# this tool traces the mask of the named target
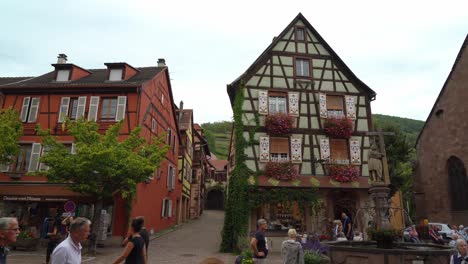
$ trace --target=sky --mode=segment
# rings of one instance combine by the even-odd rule
[[[451,69],[463,42],[468,33],[468,0],[424,1],[331,1],[295,1],[260,1],[256,0],[216,1],[199,0],[195,1],[91,0],[59,1],[1,0],[0,5],[2,12],[0,19],[0,76],[37,76],[53,70],[51,64],[56,62],[57,53],[68,54],[68,61],[87,69],[105,68],[104,62],[126,62],[135,67],[156,66],[158,58],[164,58],[169,68],[175,104],[184,101],[184,108],[194,109],[194,121],[198,123],[232,120],[232,111],[225,87],[242,74],[266,48],[277,35],[301,12],[355,74],[377,93],[377,99],[372,104],[372,112],[421,120],[426,119]]]

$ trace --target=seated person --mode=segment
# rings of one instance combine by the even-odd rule
[[[437,244],[444,245],[444,242],[441,235],[438,232],[438,228],[435,226],[431,226],[433,225],[429,226],[429,235],[432,241]]]

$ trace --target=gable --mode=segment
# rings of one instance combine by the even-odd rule
[[[245,73],[228,86],[228,92],[232,105],[234,98],[235,90],[241,81],[248,85],[254,85],[260,87],[279,89],[283,88],[290,89],[312,89],[316,91],[364,94],[372,101],[375,97],[376,93],[354,75],[346,65],[305,18],[300,13],[283,31],[248,69]],[[297,59],[304,59],[309,60],[310,73],[309,84],[307,87],[302,80],[295,81],[296,75]],[[296,31],[298,28],[303,30],[304,34],[304,41],[296,40]],[[297,84],[300,82],[304,83],[301,85]]]

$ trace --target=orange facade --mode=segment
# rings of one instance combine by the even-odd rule
[[[60,112],[66,113],[70,117],[82,116],[96,120],[100,127],[100,131],[104,133],[106,129],[120,119],[124,119],[121,135],[122,140],[137,126],[142,126],[141,136],[150,141],[151,136],[170,134],[166,139],[171,146],[164,161],[152,179],[138,186],[137,199],[133,207],[132,216],[145,216],[147,230],[159,231],[176,224],[178,203],[181,198],[182,185],[177,176],[179,137],[168,70],[167,66],[135,68],[123,63],[109,63],[107,69],[85,70],[72,64],[53,64],[56,70],[34,78],[8,84],[0,84],[0,107],[5,108],[12,107],[22,114],[24,133],[20,141],[32,155],[39,150],[33,143],[40,143],[41,139],[35,132],[36,125],[49,130],[63,142],[71,144],[74,140],[62,128]],[[46,197],[54,197],[65,196],[77,203],[83,199],[83,195],[64,190],[65,186],[58,188],[48,183],[44,177],[25,176],[25,172],[35,166],[37,170],[42,165],[33,163],[31,158],[27,160],[28,151],[23,159],[0,172],[0,196],[5,201],[26,195]],[[109,202],[112,209],[112,235],[124,235],[127,230],[124,203],[117,193],[114,200]],[[109,82],[110,73],[115,67],[122,72],[122,81]],[[57,82],[60,69],[70,69],[69,80],[64,82]],[[176,180],[168,179],[172,172]],[[11,190],[7,194],[14,198],[6,198],[6,190]],[[90,201],[93,197],[88,197],[84,200]],[[23,190],[29,190],[26,194]]]

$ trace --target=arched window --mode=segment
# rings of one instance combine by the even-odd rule
[[[453,156],[448,159],[447,164],[450,188],[450,193],[452,209],[456,211],[463,210],[468,210],[468,181],[466,169],[463,163],[459,158]]]

